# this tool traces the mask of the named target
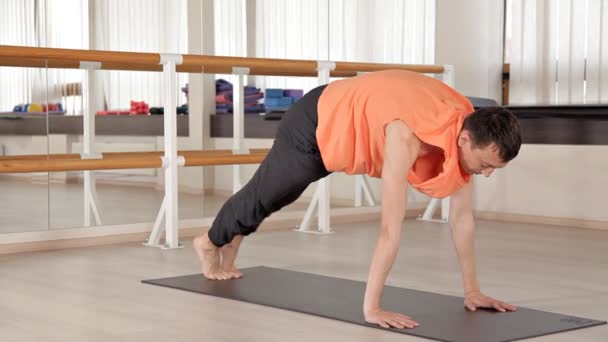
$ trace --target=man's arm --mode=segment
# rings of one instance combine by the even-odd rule
[[[380,306],[383,289],[387,276],[397,255],[400,243],[401,226],[405,216],[407,199],[407,175],[415,160],[418,153],[419,143],[416,137],[402,121],[394,121],[387,125],[385,133],[386,138],[381,187],[382,199],[381,225],[378,239],[370,267],[364,302],[364,314],[367,322],[378,324],[386,328],[390,326],[398,328],[412,328],[418,324],[409,317],[401,314],[383,311]]]
[[[458,191],[451,196],[450,201],[449,225],[459,261],[463,277],[463,285],[465,294],[471,292],[480,291],[476,272],[475,247],[474,243],[475,237],[475,224],[472,209],[472,181],[465,185]]]
[[[499,311],[513,311],[517,308],[512,305],[481,294],[476,271],[475,244],[475,223],[472,208],[472,198],[473,188],[472,180],[451,196],[450,202],[449,225],[452,237],[458,257],[462,273],[465,302],[466,307],[473,311],[478,307],[494,308]]]

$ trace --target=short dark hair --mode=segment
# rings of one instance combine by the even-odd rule
[[[503,162],[507,162],[515,158],[519,152],[522,141],[522,132],[521,127],[517,118],[512,112],[503,107],[483,107],[478,109],[470,115],[465,118],[463,128],[471,133],[473,146],[483,148],[493,143],[497,145],[499,155]]]

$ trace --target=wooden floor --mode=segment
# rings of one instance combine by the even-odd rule
[[[18,341],[255,341],[423,341],[414,337],[302,314],[142,284],[140,280],[197,273],[199,266],[188,240],[184,249],[162,250],[130,244],[28,254],[0,256],[0,341]],[[608,319],[608,231],[479,222],[477,247],[480,281],[484,292],[521,306],[603,320]],[[254,234],[243,243],[239,267],[263,265],[365,281],[377,230],[377,223],[335,226],[336,234],[321,236],[276,230]],[[455,295],[461,295],[460,274],[447,227],[436,223],[406,221],[401,250],[388,282],[392,285]],[[537,338],[533,341],[608,341],[608,325]]]

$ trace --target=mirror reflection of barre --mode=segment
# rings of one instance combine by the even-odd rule
[[[178,86],[176,78],[177,72],[238,75],[238,83],[234,85],[234,90],[243,89],[244,76],[254,75],[316,77],[319,85],[328,84],[331,77],[352,77],[361,73],[391,69],[397,69],[435,75],[449,85],[453,85],[453,67],[449,65],[423,65],[344,62],[190,55],[41,48],[0,45],[0,66],[76,69],[86,70],[90,76],[95,70],[115,70],[154,71],[163,73],[164,108],[168,108],[164,114],[164,152],[133,152],[99,153],[95,150],[95,114],[91,108],[83,108],[83,153],[79,155],[70,154],[56,155],[29,155],[5,156],[0,159],[0,173],[52,172],[61,171],[84,171],[85,206],[85,226],[93,225],[90,215],[93,211],[96,225],[101,225],[101,214],[96,203],[95,170],[138,168],[162,168],[165,172],[165,195],[151,234],[146,244],[163,248],[179,248],[177,194],[178,178],[177,169],[181,166],[220,165],[233,165],[233,192],[239,191],[241,164],[254,164],[260,162],[267,151],[248,150],[244,144],[244,117],[243,94],[235,90],[234,99],[233,142],[232,150],[177,151],[176,114]],[[297,231],[323,234],[332,233],[330,221],[330,191],[329,176],[317,181],[318,186]],[[75,83],[62,84],[60,91],[61,97],[72,97],[72,111],[77,97],[85,103],[92,103],[89,82],[92,77],[87,77],[83,84]],[[361,207],[364,201],[379,213],[379,208],[365,176],[356,174],[355,189],[355,207]],[[431,219],[437,203],[432,201],[421,219]],[[317,229],[310,228],[315,211],[318,217]],[[166,242],[160,245],[161,233],[164,229]],[[445,213],[441,218],[444,223],[447,219]]]

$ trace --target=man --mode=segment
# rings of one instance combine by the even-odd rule
[[[521,143],[521,129],[514,115],[501,107],[486,108],[475,111],[468,99],[436,79],[413,72],[394,70],[387,70],[336,81],[312,90],[290,108],[282,120],[272,148],[250,181],[224,204],[208,233],[196,238],[193,243],[202,265],[202,273],[209,279],[225,280],[242,277],[234,264],[242,237],[255,231],[264,218],[297,199],[309,184],[333,172],[368,175],[381,178],[382,204],[380,232],[370,267],[363,310],[366,321],[386,327],[413,328],[419,324],[404,314],[383,311],[380,305],[385,280],[399,250],[401,227],[406,211],[408,183],[421,192],[436,198],[451,196],[449,224],[463,275],[465,305],[470,311],[482,307],[505,311],[516,310],[514,306],[482,294],[477,279],[475,265],[471,174],[482,174],[489,177],[495,169],[503,167],[518,154]]]

